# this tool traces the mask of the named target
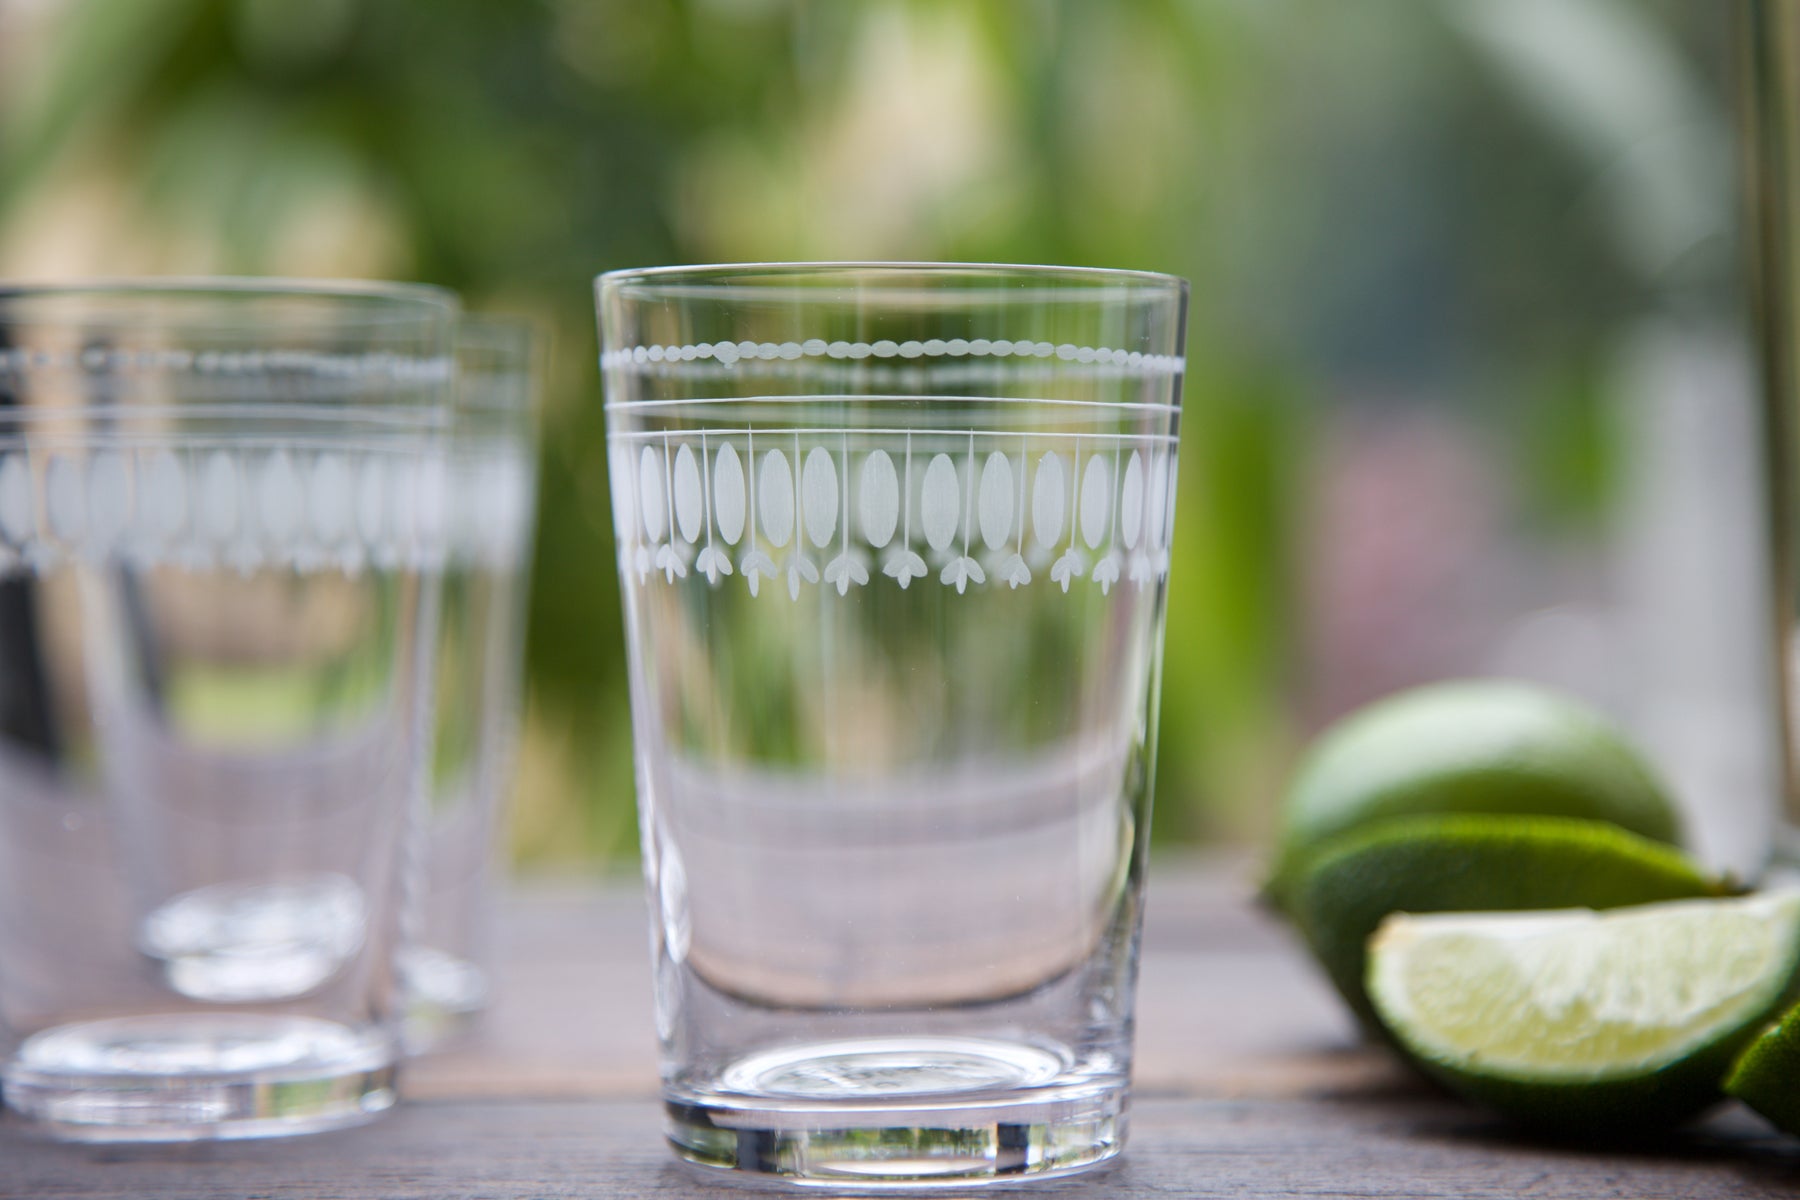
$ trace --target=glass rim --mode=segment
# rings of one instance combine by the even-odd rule
[[[1145,295],[1163,291],[1173,298],[1185,298],[1191,286],[1185,278],[1167,273],[1119,268],[1009,263],[858,260],[797,262],[758,262],[679,265],[613,269],[595,277],[596,290],[615,293],[640,284],[650,291],[684,289],[692,296],[715,289],[735,296],[760,288],[789,294],[795,283],[809,277],[862,276],[878,282],[884,277],[965,275],[995,282],[1068,282],[1097,290],[1108,287],[1139,288]],[[1092,293],[1078,290],[1062,298],[1072,302],[1093,302]]]
[[[473,312],[459,311],[453,333],[453,348],[458,355],[479,354],[500,357],[514,356],[532,365],[548,338],[543,324],[533,317],[506,313]]]
[[[245,323],[241,312],[236,319],[208,319],[197,312],[165,311],[121,312],[117,305],[135,303],[190,305],[213,301],[341,303],[355,307],[341,322],[363,328],[393,329],[456,319],[462,310],[455,292],[433,284],[384,280],[246,276],[192,276],[178,275],[34,281],[0,280],[0,327],[44,320],[67,320],[92,326],[96,321],[117,326],[189,328],[198,330],[239,328]],[[116,306],[107,312],[82,312],[84,304]]]
[[[542,404],[542,385],[547,366],[549,335],[541,320],[520,314],[465,311],[459,315],[453,334],[453,352],[459,377],[510,380],[516,385],[498,390],[457,388],[451,407],[460,413],[480,415],[512,415],[535,421]]]

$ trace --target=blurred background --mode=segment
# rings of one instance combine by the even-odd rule
[[[1775,792],[1756,413],[1745,326],[1735,119],[1736,0],[579,0],[0,0],[0,275],[17,279],[215,273],[416,278],[461,289],[472,309],[532,314],[553,331],[514,852],[528,866],[635,854],[629,738],[590,283],[602,269],[666,263],[839,258],[1048,262],[1174,271],[1194,283],[1156,829],[1163,846],[1259,839],[1297,747],[1332,715],[1399,686],[1469,672],[1542,678],[1598,700],[1642,735],[1694,805],[1764,805]],[[1731,820],[1709,822],[1701,850],[1727,862],[1741,854]]]

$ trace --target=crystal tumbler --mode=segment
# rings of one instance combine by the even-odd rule
[[[198,281],[0,289],[0,1081],[6,1105],[57,1137],[97,1140],[175,1140],[297,1133],[364,1121],[391,1105],[399,1030],[396,971],[406,829],[423,781],[429,633],[442,554],[452,297],[419,287]]]
[[[690,1163],[839,1188],[967,1184],[1066,1173],[1111,1157],[1124,1139],[1135,973],[1175,477],[1186,285],[1173,277],[1121,271],[989,266],[816,264],[611,272],[599,281],[612,500],[626,617],[643,854],[650,898],[667,1133],[678,1155]]]
[[[518,724],[526,592],[536,492],[536,410],[540,370],[538,341],[533,325],[523,320],[464,316],[456,333],[457,379],[449,455],[448,536],[436,657],[436,720],[428,805],[416,846],[423,857],[416,927],[403,953],[408,1050],[420,1053],[469,1033],[490,999],[491,884],[501,852],[504,803],[511,781]]]

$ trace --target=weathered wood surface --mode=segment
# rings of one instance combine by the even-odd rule
[[[1491,1120],[1414,1082],[1377,1051],[1355,1047],[1346,1018],[1279,929],[1252,908],[1242,874],[1218,865],[1162,864],[1154,879],[1140,1001],[1139,1060],[1131,1142],[1121,1164],[1082,1179],[1008,1187],[1003,1194],[1069,1197],[1584,1197],[1750,1198],[1800,1193],[1800,1143],[1776,1135],[1743,1110],[1729,1108],[1694,1130],[1647,1147],[1606,1151],[1521,1142]],[[482,1042],[416,1065],[407,1083],[409,1103],[372,1127],[312,1139],[170,1148],[63,1147],[27,1139],[15,1125],[0,1125],[0,1197],[17,1198],[404,1200],[745,1195],[742,1189],[715,1187],[673,1163],[660,1142],[642,906],[634,884],[521,886],[508,905],[501,994]]]

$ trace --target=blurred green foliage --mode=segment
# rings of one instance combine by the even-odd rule
[[[1158,832],[1184,839],[1254,829],[1306,720],[1294,697],[1309,646],[1298,626],[1316,464],[1341,412],[1422,398],[1453,408],[1516,395],[1517,453],[1547,480],[1551,518],[1603,504],[1606,446],[1585,389],[1615,324],[1681,290],[1717,296],[1728,284],[1729,231],[1692,183],[1729,150],[1721,99],[1731,5],[1701,0],[872,0],[64,0],[11,18],[0,54],[0,266],[13,275],[254,273],[410,277],[460,288],[473,308],[529,312],[553,329],[520,813],[520,851],[538,857],[620,852],[630,846],[630,757],[589,283],[598,270],[655,263],[832,258],[1059,262],[1176,271],[1195,282],[1165,680]]]

